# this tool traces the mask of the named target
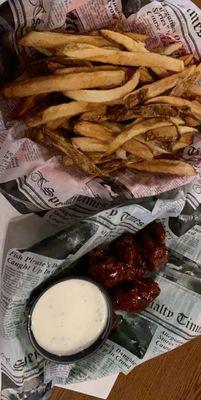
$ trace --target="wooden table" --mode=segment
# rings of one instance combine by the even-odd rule
[[[145,363],[135,368],[128,376],[120,375],[108,399],[109,400],[201,400],[201,338],[198,338],[179,348]],[[96,398],[89,396],[57,388],[53,388],[51,400],[92,400]],[[201,0],[193,0],[197,5],[201,7]]]

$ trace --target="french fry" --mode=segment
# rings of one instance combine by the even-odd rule
[[[188,133],[198,133],[198,130],[196,128],[187,126],[179,126],[177,127],[179,131],[180,136],[181,135],[184,135]]]
[[[80,116],[80,120],[84,120],[93,122],[106,121],[108,119],[106,114],[107,106],[105,105],[100,105],[96,107],[96,110],[92,111],[85,112]]]
[[[23,116],[27,111],[32,109],[35,105],[37,100],[37,97],[35,96],[30,96],[24,99],[20,110],[18,114],[19,117]]]
[[[148,140],[156,139],[168,141],[174,141],[178,139],[179,135],[178,130],[176,126],[170,126],[166,127],[159,128],[153,129],[151,129],[146,133],[147,139]]]
[[[173,160],[161,159],[159,160],[145,161],[137,163],[131,164],[130,162],[128,165],[129,168],[132,168],[138,171],[141,171],[151,173],[164,174],[162,173],[168,174],[179,175],[192,176],[196,175],[196,172],[194,168],[189,164],[185,162],[178,160]]]
[[[159,67],[164,68],[168,70],[178,72],[183,71],[184,65],[182,60],[175,59],[171,57],[157,54],[149,52],[141,52],[139,51],[135,53],[117,50],[111,50],[88,45],[90,46],[83,47],[77,48],[73,48],[69,46],[65,46],[62,48],[58,49],[57,54],[64,55],[68,57],[77,59],[93,61],[117,65],[130,66],[136,67],[140,66],[147,67]]]
[[[103,90],[68,90],[63,93],[69,98],[80,101],[85,101],[93,103],[95,102],[97,103],[114,101],[120,99],[127,94],[133,90],[138,84],[140,75],[139,76],[139,71],[136,71],[132,78],[123,85],[119,87],[113,89]]]
[[[194,60],[194,56],[193,54],[189,54],[187,55],[181,56],[180,59],[183,60],[185,66],[186,66],[190,65],[193,61]]]
[[[54,130],[58,129],[58,128],[64,124],[65,124],[66,120],[66,118],[61,118],[54,120],[47,123],[46,125],[47,129]]]
[[[185,115],[184,118],[186,125],[190,126],[191,127],[195,127],[200,125],[200,121],[193,117],[194,116],[189,115]]]
[[[76,165],[89,175],[93,174],[94,175],[102,175],[102,173],[100,169],[96,166],[94,164],[85,154],[74,148],[70,142],[66,139],[55,132],[52,132],[46,128],[43,128],[37,131],[44,137],[45,143],[61,152],[66,155],[68,162],[71,160]]]
[[[112,133],[120,133],[122,130],[122,125],[118,123],[107,121],[103,122],[102,121],[102,125],[109,128],[114,132]]]
[[[116,151],[116,155],[118,159],[119,158],[123,160],[126,160],[127,158],[126,150],[122,148],[120,148]]]
[[[185,134],[182,137],[172,144],[172,151],[177,151],[182,149],[192,144],[194,134],[190,132]]]
[[[157,128],[159,128],[165,126],[170,126],[171,122],[166,120],[166,121],[154,119],[147,119],[137,124],[135,123],[131,124],[128,128],[123,131],[118,135],[115,138],[108,146],[107,149],[107,153],[108,155],[113,153],[114,152],[120,147],[124,145],[124,143],[137,136],[145,133],[150,130],[150,126],[152,126],[152,129]]]
[[[93,138],[83,137],[77,137],[72,139],[71,139],[73,146],[84,152],[105,152],[106,148],[107,148],[106,143],[107,142],[102,142],[98,140]]]
[[[125,72],[121,70],[119,71],[108,71],[106,75],[104,71],[87,72],[83,72],[60,75],[52,75],[41,77],[34,78],[14,83],[8,86],[4,90],[4,95],[7,97],[24,97],[32,95],[36,95],[42,93],[48,93],[56,91],[75,90],[84,88],[103,87],[110,87],[114,85],[118,85],[122,84],[125,78]]]
[[[109,45],[110,47],[110,42],[100,36],[85,35],[71,34],[67,33],[63,34],[64,33],[50,32],[44,32],[30,31],[27,35],[20,39],[19,44],[23,46],[34,47],[40,47],[48,49],[55,48],[70,43],[83,43],[92,45],[100,47]]]
[[[186,100],[187,99],[177,97],[169,96],[161,96],[150,99],[147,103],[149,104],[152,103],[164,103],[168,104],[173,105],[179,108],[185,108],[185,107],[193,114],[195,114],[196,118],[200,120],[201,122],[201,104],[198,103],[198,102]]]
[[[163,48],[162,53],[162,54],[170,56],[168,55],[171,55],[175,52],[181,49],[182,49],[183,45],[180,41],[179,43],[174,43],[167,46]]]
[[[139,41],[145,41],[150,38],[149,37],[147,34],[142,34],[130,32],[125,32],[123,33],[134,40]]]
[[[55,74],[64,74],[82,72],[86,72],[103,71],[109,71],[118,70],[119,72],[120,68],[119,67],[112,65],[101,65],[99,66],[82,66],[62,68],[55,70]],[[123,71],[123,68],[122,69]]]
[[[165,78],[165,77],[169,76],[169,72],[164,68],[156,67],[152,67],[152,71],[157,75],[157,77],[161,78]]]
[[[175,87],[179,79],[181,78],[185,79],[186,76],[189,76],[189,74],[193,74],[196,69],[196,65],[195,67],[194,65],[187,68],[183,71],[180,73],[169,76],[160,80],[144,86],[141,88],[131,93],[127,96],[125,97],[125,101],[127,105],[128,108],[131,108],[143,101],[145,101],[153,97],[156,97],[165,92]]]
[[[128,36],[123,33],[118,32],[106,29],[101,29],[101,35],[105,37],[105,38],[113,41],[119,45],[121,45],[131,52],[138,51],[142,51],[142,50],[144,47],[144,43],[141,43],[134,40]]]
[[[28,126],[33,127],[49,123],[49,122],[64,118],[67,119],[80,114],[86,111],[91,110],[95,108],[95,105],[87,103],[81,102],[72,102],[68,103],[60,104],[56,106],[51,106],[46,109],[43,111],[36,114],[32,116],[27,117],[25,120]]]
[[[79,135],[98,139],[99,140],[105,142],[111,142],[114,138],[115,137],[114,132],[112,129],[106,126],[97,123],[85,121],[79,121],[74,124],[74,132]]]
[[[200,96],[201,98],[201,87],[197,85],[192,85],[189,89],[191,95],[196,96]]]
[[[145,84],[152,83],[154,80],[150,73],[149,72],[146,68],[141,67],[140,70],[140,82],[141,84]]]
[[[145,143],[140,142],[135,139],[132,139],[128,141],[123,145],[123,149],[124,149],[130,153],[135,155],[145,160],[152,160],[153,158],[153,153]]]

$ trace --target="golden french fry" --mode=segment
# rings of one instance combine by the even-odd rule
[[[111,50],[88,45],[85,48],[77,45],[78,48],[73,49],[72,46],[65,46],[62,48],[58,49],[57,54],[64,55],[71,58],[80,59],[105,63],[117,65],[132,66],[155,67],[159,67],[164,68],[168,70],[178,72],[183,71],[184,65],[182,60],[175,59],[171,57],[153,53],[149,52],[141,52],[139,51],[135,53],[117,50]]]
[[[179,108],[185,108],[189,109],[192,114],[195,114],[196,118],[200,120],[201,122],[201,104],[198,103],[198,102],[186,100],[187,99],[177,97],[169,96],[161,96],[150,99],[147,103],[149,104],[152,103],[164,103],[169,104],[175,106]]]
[[[37,97],[35,96],[30,96],[26,98],[23,101],[20,111],[18,112],[18,116],[20,117],[24,115],[27,111],[31,110],[35,105],[37,100]]]
[[[108,119],[106,114],[107,106],[105,105],[98,105],[94,111],[91,111],[85,112],[80,116],[80,120],[84,120],[94,122],[104,121]],[[94,103],[89,103],[92,104]]]
[[[130,32],[125,32],[123,33],[134,40],[139,41],[145,41],[150,38],[149,37],[147,34],[142,34]]]
[[[101,65],[99,66],[82,66],[62,68],[55,70],[55,74],[64,74],[82,72],[86,72],[103,71],[109,71],[118,70],[119,72],[120,68],[119,67],[112,65]],[[123,66],[122,69],[123,71]]]
[[[177,127],[180,135],[184,135],[188,133],[198,133],[198,130],[196,128],[187,126],[179,126]]]
[[[133,90],[138,84],[140,75],[139,76],[139,71],[136,71],[132,78],[123,85],[119,87],[113,89],[103,90],[68,90],[63,93],[69,98],[80,101],[85,101],[93,103],[95,102],[98,103],[104,102],[108,102],[120,99],[127,94]]]
[[[146,68],[141,67],[140,70],[140,83],[145,84],[152,83],[154,80],[152,76]]]
[[[49,57],[52,56],[52,53],[48,50],[46,48],[40,47],[35,47],[36,50],[40,53],[44,54],[44,55]]]
[[[127,158],[126,150],[122,148],[120,148],[116,151],[116,155],[118,159],[119,158],[123,160],[126,160]]]
[[[44,93],[48,93],[56,91],[75,90],[84,88],[103,87],[110,87],[114,85],[116,86],[122,84],[125,78],[125,73],[122,69],[118,71],[108,71],[106,75],[104,71],[87,72],[83,72],[60,75],[51,75],[42,77],[38,77],[14,83],[8,86],[4,89],[4,93],[6,97],[24,97],[37,94]]]
[[[95,107],[95,105],[87,103],[81,102],[70,102],[68,103],[60,104],[55,106],[51,106],[49,107],[43,111],[36,114],[32,116],[27,117],[25,120],[28,126],[33,127],[49,123],[49,122],[57,120],[62,118],[68,119],[72,117],[80,114],[89,110],[93,110]]]
[[[166,154],[170,153],[172,149],[169,143],[167,145],[167,141],[166,143],[154,140],[151,140],[146,142],[147,146],[149,147],[152,152],[154,157],[164,154]]]
[[[182,49],[183,45],[180,41],[179,43],[174,43],[167,46],[163,48],[162,49],[162,54],[166,55],[170,55],[179,50]]]
[[[124,149],[130,153],[135,155],[145,160],[152,160],[153,158],[153,153],[145,143],[139,142],[139,141],[135,139],[132,139],[128,141],[123,145],[123,149]]]
[[[110,142],[114,139],[115,135],[114,134],[114,130],[106,126],[97,123],[85,121],[77,121],[74,125],[74,132],[79,135],[98,139],[99,140],[105,142]]]
[[[152,129],[149,130],[146,135],[148,140],[156,139],[168,141],[173,141],[178,139],[179,133],[178,135],[178,130],[176,126],[167,126],[169,127],[164,127],[160,128]]]
[[[200,125],[200,121],[193,117],[194,116],[189,115],[185,115],[184,118],[186,125],[190,126],[191,127],[195,127]]]
[[[176,86],[173,88],[170,94],[171,96],[180,97],[184,97],[190,93],[191,94],[192,87],[196,85],[195,84],[198,80],[200,76],[200,72],[196,70],[195,71],[193,74],[189,73],[185,78],[185,80],[183,79],[179,79]],[[200,93],[201,95],[201,91],[200,89]]]
[[[181,56],[180,59],[183,60],[185,66],[187,66],[192,63],[193,59],[194,61],[194,56],[193,54],[189,54],[187,55]]]
[[[152,67],[152,70],[157,76],[161,78],[165,78],[165,77],[169,76],[169,72],[164,68],[156,67]]]
[[[170,126],[171,122],[166,120],[166,121],[158,119],[147,119],[139,123],[136,123],[130,124],[130,126],[115,137],[115,139],[108,145],[107,150],[107,154],[111,154],[116,151],[119,147],[123,146],[126,142],[135,137],[144,133],[145,133],[150,130],[151,125],[152,129],[157,128],[159,128],[165,126]]]
[[[151,105],[146,105],[138,106],[128,109],[125,106],[119,107],[112,106],[110,111],[112,115],[114,115],[115,120],[118,121],[122,121],[132,119],[143,116],[143,118],[162,117],[175,117],[179,114],[177,108],[167,104],[149,104]]]
[[[77,137],[72,139],[71,139],[73,146],[84,152],[105,152],[106,148],[107,148],[106,143],[108,142],[102,142],[98,140],[93,138],[83,137]]]
[[[142,51],[142,50],[144,47],[144,43],[141,43],[134,40],[128,36],[123,33],[118,32],[106,29],[101,29],[101,34],[107,39],[111,40],[115,42],[119,45],[121,45],[127,49],[127,50],[132,52],[135,51]]]
[[[201,86],[195,85],[193,85],[189,88],[187,89],[189,90],[191,95],[196,96],[200,96],[201,98]]]
[[[54,130],[55,130],[61,126],[66,123],[66,118],[61,118],[54,120],[47,123],[46,125],[47,129]]]
[[[183,161],[177,160],[173,160],[161,159],[159,160],[145,161],[137,163],[132,164],[128,164],[128,167],[139,171],[151,173],[164,174],[162,173],[168,174],[179,175],[192,176],[196,175],[196,172],[194,168],[189,164]]]
[[[172,144],[172,151],[175,151],[180,150],[192,144],[194,134],[190,132],[185,134],[182,137]]]
[[[186,79],[184,77],[189,76],[190,72],[192,74],[196,71],[196,66],[192,65],[180,73],[169,76],[160,80],[144,86],[141,88],[129,94],[125,99],[127,106],[130,108],[134,107],[134,106],[143,101],[145,101],[153,97],[156,97],[165,92],[168,90],[172,89],[177,83],[180,78]]]
[[[20,39],[19,43],[23,46],[33,47],[52,48],[58,47],[70,43],[84,43],[96,46],[105,46],[110,45],[110,42],[100,36],[96,36],[86,35],[64,33],[50,32],[44,32],[30,31],[27,35]]]
[[[37,131],[44,137],[44,139],[45,143],[55,149],[58,150],[64,154],[65,154],[66,158],[66,160],[64,157],[64,162],[66,161],[68,164],[71,159],[73,163],[74,164],[79,168],[80,168],[88,174],[98,175],[102,175],[102,173],[100,169],[96,166],[94,164],[88,157],[77,149],[75,149],[69,141],[60,135],[47,129],[48,128],[43,128]]]
[[[109,128],[114,132],[112,133],[119,133],[121,132],[123,128],[121,124],[113,122],[107,121],[103,122],[102,121],[102,125]]]

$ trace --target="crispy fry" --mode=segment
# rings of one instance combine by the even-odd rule
[[[185,97],[185,95],[189,93],[190,90],[190,94],[192,94],[191,91],[193,86],[195,86],[195,84],[199,78],[200,74],[200,72],[196,70],[195,71],[193,74],[189,73],[185,78],[185,80],[181,79],[178,80],[177,84],[172,90],[170,95],[172,96],[181,97]],[[201,93],[201,87],[200,89],[200,95]]]
[[[114,134],[114,130],[106,126],[97,123],[85,121],[79,121],[74,124],[74,129],[75,133],[79,135],[98,139],[99,140],[105,142],[110,142],[114,139],[115,135]]]
[[[149,130],[146,135],[148,140],[156,139],[168,141],[174,141],[178,139],[179,135],[178,130],[176,126],[167,126],[169,127],[164,127],[160,128],[152,129]]]
[[[139,41],[145,41],[150,38],[149,37],[147,34],[142,34],[130,32],[125,32],[123,33],[134,40]]]
[[[112,133],[116,132],[114,133],[120,133],[122,130],[122,125],[118,123],[107,121],[103,122],[102,121],[102,125],[107,127],[109,128],[114,132]]]
[[[127,49],[127,50],[132,52],[137,51],[142,51],[142,50],[144,47],[144,43],[141,43],[134,40],[128,36],[123,33],[118,32],[106,29],[102,29],[100,32],[105,38],[111,40],[120,45],[121,45]]]
[[[148,119],[141,122],[136,124],[136,123],[131,124],[128,128],[123,131],[118,135],[115,138],[108,146],[107,150],[107,154],[111,154],[114,152],[125,143],[129,140],[141,134],[145,133],[150,130],[150,126],[152,126],[152,129],[157,128],[159,128],[165,126],[170,126],[171,122],[166,120],[166,121],[158,119]]]
[[[156,67],[152,67],[152,71],[157,75],[157,77],[161,78],[165,78],[165,77],[169,76],[169,72],[164,68]]]
[[[4,89],[4,93],[6,97],[24,97],[37,94],[44,93],[48,93],[56,91],[71,90],[76,90],[84,88],[103,87],[110,87],[114,85],[118,85],[122,84],[125,78],[125,72],[121,70],[119,71],[108,71],[106,75],[104,71],[86,72],[74,73],[62,75],[52,75],[40,77],[29,79],[12,84],[8,86]]]
[[[170,55],[179,50],[182,49],[183,45],[180,41],[179,43],[174,43],[167,46],[163,48],[162,53],[162,54],[166,55]]]
[[[98,105],[94,111],[90,111],[86,112],[81,115],[80,120],[92,121],[93,122],[106,121],[108,119],[106,114],[107,106],[105,105]]]
[[[85,152],[105,152],[106,148],[107,148],[106,143],[107,142],[102,142],[98,140],[93,138],[83,137],[78,137],[71,139],[71,140],[74,147],[79,149]]]
[[[46,128],[42,128],[39,132],[45,137],[45,143],[46,143],[56,149],[65,154],[68,160],[72,160],[72,162],[88,174],[98,175],[102,175],[102,173],[100,169],[94,165],[94,163],[84,154],[78,150],[73,147],[69,141],[61,136],[55,132],[52,132]]]
[[[172,151],[172,147],[171,147],[170,143],[158,141],[156,140],[151,140],[147,142],[147,145],[153,153],[153,156],[156,157],[163,154],[167,154],[171,152]]]
[[[185,108],[185,107],[190,110],[191,113],[196,115],[196,118],[200,120],[201,122],[201,104],[197,103],[199,102],[191,101],[187,100],[183,98],[181,98],[170,96],[159,96],[161,97],[156,97],[149,100],[148,99],[148,104],[153,103],[164,103],[168,104],[173,105],[179,108]]]
[[[178,160],[173,160],[161,159],[159,160],[145,161],[138,163],[132,164],[128,164],[129,168],[132,168],[136,170],[151,173],[164,174],[162,173],[168,174],[179,175],[192,176],[196,175],[196,172],[194,168],[189,164],[185,162]]]
[[[190,54],[182,56],[181,55],[180,59],[183,60],[185,66],[187,66],[191,64],[194,59],[194,55],[193,54]]]
[[[70,90],[63,92],[66,96],[75,100],[81,101],[85,101],[93,103],[96,102],[108,102],[120,99],[124,96],[130,92],[138,85],[139,81],[139,71],[136,71],[132,78],[123,85],[119,87],[113,89],[103,90]]]
[[[180,150],[192,144],[194,134],[190,132],[188,133],[187,133],[183,135],[182,136],[182,137],[172,144],[172,150],[175,151]]]
[[[140,142],[135,139],[130,139],[132,140],[127,141],[123,146],[124,149],[130,153],[135,155],[145,160],[152,160],[153,158],[153,153],[145,143]]]
[[[184,65],[182,60],[175,59],[171,57],[157,54],[149,52],[141,52],[139,51],[135,53],[117,50],[111,50],[103,48],[99,48],[94,46],[88,46],[74,49],[69,46],[65,46],[57,51],[58,54],[67,56],[67,57],[84,60],[94,61],[111,64],[118,65],[130,66],[159,67],[164,68],[171,71],[179,72],[184,69]]]
[[[109,71],[118,70],[119,72],[120,68],[119,67],[112,65],[101,65],[99,66],[82,66],[62,68],[55,70],[55,74],[64,74],[82,72],[86,72],[103,71]],[[123,66],[122,69],[123,71]]]
[[[198,130],[196,128],[187,126],[178,126],[177,129],[179,130],[179,134],[182,135],[186,135],[184,134],[191,133],[189,132],[196,134],[194,133],[198,133]]]
[[[25,121],[29,127],[34,127],[54,121],[59,119],[64,118],[68,119],[83,112],[94,109],[95,105],[87,103],[81,102],[72,102],[68,103],[60,104],[56,106],[51,106],[46,109],[43,111],[36,114],[32,116],[26,117]]]
[[[151,105],[141,106],[137,106],[131,109],[128,109],[124,106],[112,106],[110,109],[110,112],[116,121],[122,121],[131,119],[143,116],[143,118],[162,117],[175,117],[178,115],[178,111],[176,107],[166,104],[149,104]],[[115,107],[116,107],[116,113],[115,111]]]
[[[180,78],[184,78],[191,73],[192,74],[195,72],[196,68],[194,65],[187,68],[183,71],[180,73],[172,75],[160,80],[144,86],[141,88],[129,94],[125,99],[126,103],[129,108],[133,107],[141,102],[145,101],[153,97],[156,97],[165,92],[168,90],[172,89],[177,83]]]
[[[67,33],[63,34],[64,33],[50,32],[44,32],[31,31],[27,35],[20,39],[19,43],[23,46],[34,47],[53,48],[57,47],[62,46],[69,43],[84,43],[100,47],[109,45],[110,47],[110,42],[100,36],[85,35],[71,34]]]
[[[146,68],[141,67],[140,70],[140,82],[141,84],[145,84],[152,83],[154,80],[150,73],[149,72]]]
[[[27,111],[32,109],[35,105],[37,100],[37,97],[35,96],[30,96],[24,99],[20,110],[18,114],[19,117],[23,116]]]
[[[201,86],[196,85],[192,85],[189,89],[191,95],[196,96],[200,96],[201,98]]]
[[[47,123],[46,125],[47,129],[54,130],[58,129],[61,126],[65,123],[66,123],[66,118],[60,118],[55,120],[54,120]]]
[[[119,158],[123,160],[126,160],[127,158],[126,150],[122,148],[120,148],[116,151],[116,155],[118,159]]]
[[[200,121],[193,117],[194,116],[189,115],[185,115],[184,118],[186,125],[190,126],[191,127],[195,127],[200,125]]]

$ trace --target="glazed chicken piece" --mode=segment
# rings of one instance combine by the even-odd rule
[[[111,293],[111,297],[114,309],[116,310],[120,310],[128,312],[139,312],[147,308],[152,301],[160,294],[160,289],[158,283],[152,279],[148,279],[142,278],[130,284],[128,288],[122,287],[113,288]]]
[[[161,223],[153,222],[144,229],[138,234],[138,241],[141,251],[142,257],[146,263],[147,267],[150,271],[159,271],[165,264],[168,260],[168,251],[165,242],[165,231]]]
[[[165,245],[166,244],[162,244],[158,245],[156,243],[148,233],[144,232],[140,235],[140,236],[139,240],[141,244],[142,257],[143,257],[146,263],[147,267],[150,271],[159,271],[165,264],[168,260],[168,251]]]
[[[146,271],[145,263],[143,262],[135,239],[131,234],[125,234],[113,244],[112,248],[112,252],[116,257],[111,256],[105,251],[101,249],[96,249],[91,252],[89,256],[89,263],[90,265],[89,270],[90,274],[94,279],[100,283],[106,288],[110,288],[124,281],[131,281],[135,280],[144,275]]]

